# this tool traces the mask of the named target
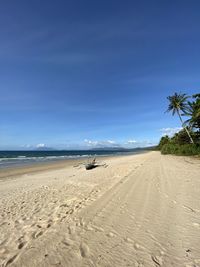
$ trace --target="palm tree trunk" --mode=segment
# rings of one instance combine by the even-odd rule
[[[184,126],[184,123],[180,114],[178,110],[178,115],[181,122],[182,126],[185,130],[187,133],[192,144],[194,144],[194,142],[187,128],[187,127]]]

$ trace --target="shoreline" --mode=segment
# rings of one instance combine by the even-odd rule
[[[62,169],[67,167],[71,167],[74,165],[80,165],[86,163],[88,159],[88,157],[79,157],[81,158],[70,159],[50,161],[51,162],[42,162],[32,163],[20,166],[14,166],[0,169],[0,181],[1,181],[8,178],[16,177],[27,174],[33,174],[52,170],[57,170]],[[135,154],[114,155],[102,156],[96,156],[97,161],[104,160],[108,160],[119,157],[127,157],[141,154],[146,153],[146,151],[141,153]]]
[[[20,176],[26,174],[31,174],[38,173],[46,171],[61,169],[66,167],[71,166],[79,161],[78,159],[73,159],[75,160],[68,159],[70,160],[60,160],[59,162],[57,161],[34,163],[29,164],[20,166],[14,166],[6,168],[1,169],[0,172],[0,179],[4,178],[4,179],[13,177],[14,176]]]
[[[74,160],[83,160],[91,158],[96,158],[121,156],[126,155],[133,155],[147,152],[150,150],[140,149],[136,149],[132,151],[102,151],[98,150],[90,151],[91,150],[85,151],[48,151],[43,153],[43,151],[0,151],[0,170],[22,167],[39,165],[45,163],[43,164],[50,163],[49,164],[58,162]],[[46,153],[49,152],[51,153]]]

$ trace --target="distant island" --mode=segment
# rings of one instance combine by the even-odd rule
[[[36,151],[57,151],[57,149],[49,147],[39,147],[34,150]]]

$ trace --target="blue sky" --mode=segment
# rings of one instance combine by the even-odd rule
[[[200,76],[200,18],[199,14],[200,6],[200,1],[152,1],[63,1],[44,0],[16,1],[1,1],[0,12],[0,149],[31,149],[37,146],[48,146],[58,148],[84,148],[101,145],[106,146],[120,145],[129,147],[144,146],[157,143],[163,132],[175,132],[180,125],[178,118],[164,113],[168,103],[166,97],[176,91],[191,94],[199,92]]]

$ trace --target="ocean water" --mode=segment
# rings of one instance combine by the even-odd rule
[[[0,151],[0,168],[6,168],[18,166],[22,166],[40,163],[45,162],[55,161],[68,159],[85,158],[99,156],[121,155],[142,153],[146,150],[142,149],[138,149],[124,150],[117,149],[113,150],[82,150],[60,151]]]

